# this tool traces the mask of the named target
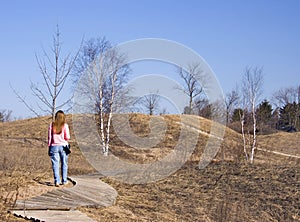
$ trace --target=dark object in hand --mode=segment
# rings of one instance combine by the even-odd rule
[[[71,153],[71,148],[69,144],[64,146],[63,147],[63,148],[65,152],[67,155]]]

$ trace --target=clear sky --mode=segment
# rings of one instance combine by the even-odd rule
[[[35,103],[36,99],[32,98],[29,86],[31,81],[42,81],[35,58],[35,52],[40,54],[43,46],[48,53],[52,43],[52,37],[58,23],[62,36],[62,51],[74,53],[78,48],[83,37],[88,38],[105,36],[110,41],[115,44],[140,38],[162,38],[178,42],[192,49],[202,56],[214,71],[224,92],[230,92],[241,80],[241,76],[246,66],[263,66],[265,75],[264,84],[264,98],[269,99],[272,93],[280,88],[300,85],[300,1],[296,0],[217,0],[118,0],[107,1],[99,0],[76,1],[72,0],[57,1],[11,0],[9,1],[1,1],[0,14],[0,73],[1,77],[0,98],[0,110],[5,109],[12,110],[15,118],[25,118],[33,115],[23,104],[19,102],[9,85],[10,84],[31,102]]]

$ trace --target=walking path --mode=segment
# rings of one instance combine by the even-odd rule
[[[267,152],[283,156],[289,157],[296,158],[300,159],[300,156],[298,155],[294,155],[283,153],[278,151],[266,150],[268,149],[257,148],[257,150],[265,152]]]
[[[274,151],[260,148],[257,147],[256,149],[260,151],[267,152],[283,156],[295,158],[300,159],[300,156],[299,155],[295,155],[283,153],[278,151]],[[206,132],[192,126],[189,126],[185,124],[181,124],[183,125],[190,128],[190,129],[194,130],[203,135],[210,136],[220,140],[222,140],[224,139],[217,136]],[[180,123],[179,121],[178,123]]]
[[[115,202],[117,195],[117,191],[110,186],[99,179],[100,175],[83,175],[81,176],[72,176],[71,180],[74,181],[75,185],[71,187],[65,187],[51,191],[41,195],[25,200],[18,200],[14,208],[11,212],[12,213],[17,216],[29,219],[33,219],[36,221],[67,222],[76,222],[74,221],[86,222],[95,221],[75,208],[83,206],[105,207],[112,206]]]

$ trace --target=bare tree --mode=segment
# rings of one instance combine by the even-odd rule
[[[65,58],[61,58],[61,51],[60,32],[58,26],[56,32],[53,38],[53,43],[52,52],[54,56],[54,63],[48,53],[44,50],[44,55],[46,59],[41,58],[36,55],[36,59],[38,64],[39,69],[43,77],[46,88],[42,88],[37,85],[33,83],[31,85],[31,89],[34,94],[47,108],[51,110],[52,117],[54,121],[56,109],[60,109],[71,101],[71,98],[68,99],[60,104],[57,103],[58,96],[60,95],[65,85],[67,79],[71,73],[78,55],[79,50],[74,57],[71,57],[69,53]],[[46,60],[49,65],[46,65]],[[50,94],[50,97],[46,96]]]
[[[43,56],[38,56],[36,53],[36,59],[40,73],[41,73],[43,80],[43,84],[35,83],[31,82],[30,88],[33,94],[39,101],[37,105],[40,111],[51,114],[54,121],[56,110],[61,108],[70,103],[71,97],[59,103],[58,102],[58,98],[61,94],[70,75],[74,66],[79,50],[73,57],[69,54],[64,58],[62,58],[61,46],[62,44],[60,41],[60,33],[58,25],[56,31],[53,37],[53,45],[51,49],[51,54],[47,53],[43,48]],[[38,111],[31,105],[27,102],[25,97],[20,96],[20,94],[14,90],[15,93],[22,103],[23,102],[26,106],[26,107],[38,116],[39,116]]]
[[[256,150],[257,142],[256,127],[257,129],[256,112],[256,107],[259,101],[259,97],[261,96],[263,83],[263,69],[261,68],[256,67],[252,68],[247,67],[243,76],[242,85],[242,90],[244,94],[244,99],[249,101],[245,104],[249,104],[249,108],[252,116],[253,128],[253,135],[251,143],[251,147],[250,162],[253,163],[255,151]]]
[[[292,102],[300,103],[300,84],[299,86],[293,87],[288,87],[280,89],[277,91],[273,93],[272,100],[274,104],[275,102],[276,107],[282,107],[289,103],[294,103]]]
[[[178,89],[182,91],[189,97],[189,101],[188,108],[186,108],[185,112],[190,112],[187,114],[191,114],[193,109],[193,103],[195,98],[201,96],[199,95],[204,94],[204,86],[206,85],[207,77],[205,76],[200,64],[198,63],[196,64],[190,64],[187,69],[188,70],[184,70],[181,66],[178,70],[178,73],[180,77],[184,82],[184,89]],[[197,80],[201,79],[201,83]]]
[[[116,48],[111,47],[108,41],[104,40],[98,42],[100,45],[88,45],[92,43],[90,41],[83,49],[83,53],[92,53],[90,54],[84,54],[85,58],[80,56],[79,64],[83,64],[83,68],[84,72],[80,75],[80,87],[77,87],[77,90],[80,90],[80,94],[84,94],[89,100],[90,107],[89,108],[89,112],[96,113],[99,117],[100,138],[101,138],[103,154],[106,156],[108,155],[110,138],[110,128],[113,111],[114,111],[116,98],[121,91],[124,78],[129,74],[129,68],[126,63],[126,59],[124,55],[118,52]]]
[[[155,110],[157,110],[159,106],[160,98],[159,94],[158,96],[158,91],[155,93],[151,93],[142,97],[142,101],[141,102],[144,107],[145,107],[149,114],[149,115],[153,115]]]

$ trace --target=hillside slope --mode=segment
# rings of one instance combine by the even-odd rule
[[[110,178],[101,178],[117,190],[120,194],[114,207],[100,209],[88,208],[79,209],[98,221],[260,221],[300,221],[300,164],[299,160],[269,153],[258,151],[253,165],[245,164],[242,148],[241,135],[227,128],[218,153],[212,162],[203,171],[197,168],[199,160],[206,146],[211,128],[211,121],[200,117],[192,116],[186,124],[191,134],[197,132],[198,138],[195,148],[188,162],[181,167],[178,171],[159,181],[151,183],[138,185],[127,184]],[[50,161],[47,152],[47,128],[50,121],[50,117],[43,117],[4,123],[0,123],[0,149],[1,153],[0,162],[0,221],[25,221],[7,213],[9,204],[13,204],[16,198],[24,198],[41,193],[54,188],[46,185],[52,180]],[[123,160],[137,164],[154,162],[161,159],[173,151],[181,132],[181,116],[175,115],[167,115],[163,117],[166,124],[166,132],[162,140],[151,149],[139,149],[131,147],[120,140],[112,128],[111,152]],[[279,134],[264,136],[259,136],[259,147],[298,154],[299,134]],[[73,151],[69,160],[69,174],[87,174],[95,171],[83,156],[76,142],[73,131],[72,116],[68,115],[67,119],[71,129],[71,143]],[[147,137],[150,132],[149,122],[151,118],[147,115],[137,114],[130,114],[130,122],[131,130],[141,137]]]

